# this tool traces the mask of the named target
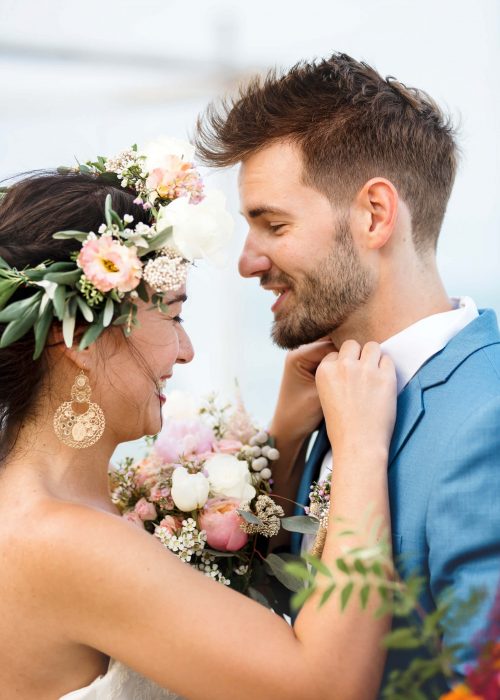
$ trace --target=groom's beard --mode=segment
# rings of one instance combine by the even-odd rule
[[[339,226],[335,235],[335,248],[320,265],[318,272],[305,274],[299,282],[281,272],[277,277],[264,275],[261,280],[261,284],[270,285],[274,284],[288,286],[291,291],[282,311],[278,310],[272,330],[272,338],[279,347],[286,349],[294,349],[300,345],[312,342],[326,336],[343,324],[353,312],[366,303],[372,294],[375,284],[372,274],[362,264],[356,251],[347,221],[343,221]]]

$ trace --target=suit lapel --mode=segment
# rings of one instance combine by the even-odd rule
[[[402,448],[425,411],[423,401],[423,397],[421,385],[417,374],[403,390],[398,398],[397,405],[397,416],[396,423],[391,443],[389,455],[389,466],[390,466]]]

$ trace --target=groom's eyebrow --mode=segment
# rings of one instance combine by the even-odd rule
[[[254,219],[266,214],[277,215],[289,215],[289,213],[282,209],[273,206],[261,205],[263,206],[254,207],[248,211],[248,217]]]

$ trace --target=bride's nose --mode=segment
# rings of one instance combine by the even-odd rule
[[[187,333],[182,329],[182,333],[179,342],[179,352],[175,363],[180,363],[184,364],[192,361],[194,356],[194,351],[193,346],[189,337]]]

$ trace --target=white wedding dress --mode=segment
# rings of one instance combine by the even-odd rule
[[[94,680],[90,685],[64,695],[58,700],[184,700],[179,696],[162,688],[152,681],[144,677],[115,660],[110,660],[108,671]]]

